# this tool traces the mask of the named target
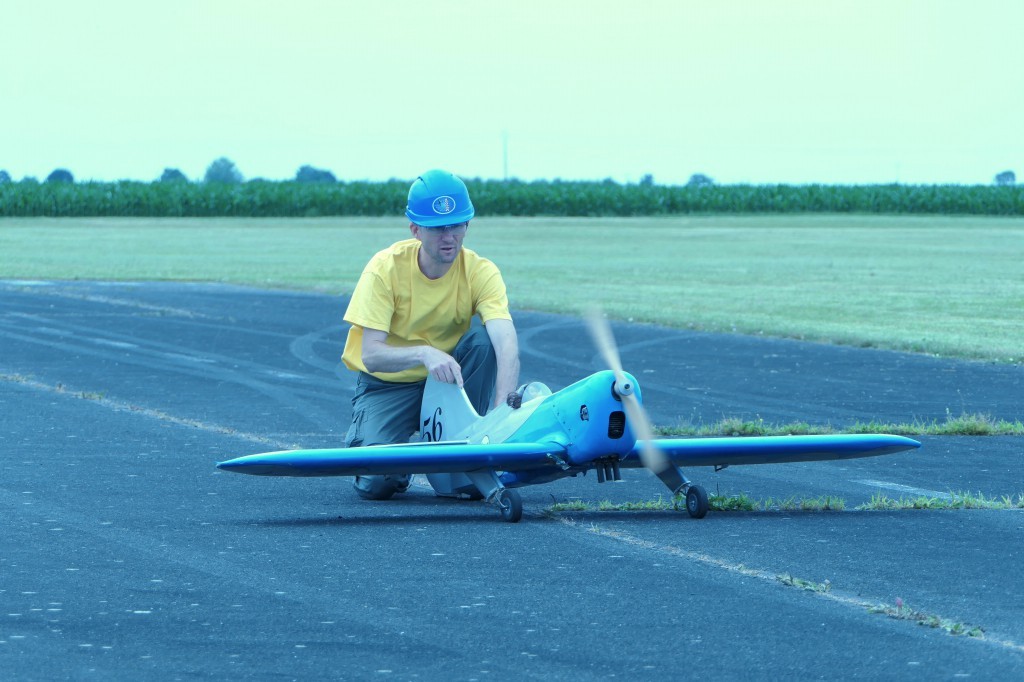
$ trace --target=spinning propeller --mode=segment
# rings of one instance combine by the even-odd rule
[[[650,419],[634,392],[634,386],[625,376],[620,357],[609,323],[598,309],[594,308],[588,311],[585,317],[591,336],[606,364],[615,374],[614,391],[621,400],[628,420],[634,431],[641,447],[640,452],[641,462],[656,475],[668,468],[670,461],[654,442],[654,434]]]

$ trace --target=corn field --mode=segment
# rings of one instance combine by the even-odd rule
[[[1024,186],[900,185],[720,185],[700,187],[617,184],[613,182],[521,181],[468,180],[468,185],[479,216],[648,216],[690,214],[813,213],[945,214],[1017,216],[1024,215]],[[9,182],[0,184],[0,217],[88,217],[111,216],[160,217],[289,217],[402,215],[409,181],[315,183],[256,181],[237,184],[170,182],[57,183]]]

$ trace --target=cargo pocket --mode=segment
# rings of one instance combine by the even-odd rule
[[[361,446],[363,439],[363,424],[365,411],[361,410],[354,415],[354,416],[345,438],[344,444],[346,448]]]

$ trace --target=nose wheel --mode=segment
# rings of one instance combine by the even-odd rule
[[[502,517],[506,521],[510,523],[515,523],[521,520],[523,510],[521,496],[516,490],[503,488],[498,495],[496,502]]]

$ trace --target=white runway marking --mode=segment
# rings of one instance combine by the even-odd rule
[[[853,482],[872,487],[904,493],[948,500],[952,499],[952,494],[926,489],[918,488],[890,482],[867,479],[853,481]]]
[[[138,348],[138,345],[132,343],[116,341],[98,338],[86,339],[94,344],[123,349],[134,349]]]

